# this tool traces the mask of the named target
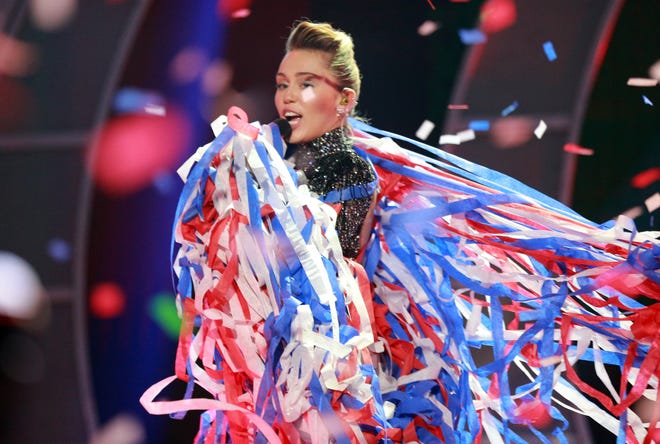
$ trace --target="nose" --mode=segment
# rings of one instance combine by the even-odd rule
[[[294,102],[296,98],[296,94],[294,92],[292,87],[290,86],[283,91],[283,102],[286,103],[290,103]]]

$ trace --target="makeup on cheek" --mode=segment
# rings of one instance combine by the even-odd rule
[[[302,90],[300,95],[303,102],[308,102],[314,99],[316,96],[313,89],[309,87]]]

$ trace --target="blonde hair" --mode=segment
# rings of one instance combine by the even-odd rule
[[[286,43],[286,53],[296,49],[319,50],[330,55],[329,69],[338,80],[340,87],[353,89],[356,93],[356,100],[360,93],[361,75],[354,54],[354,45],[351,36],[327,23],[316,23],[308,21],[300,21],[294,24]]]

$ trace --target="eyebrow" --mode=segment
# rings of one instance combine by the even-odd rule
[[[308,76],[316,78],[321,80],[338,91],[341,92],[344,88],[333,81],[326,77],[312,72],[297,72],[294,77]],[[285,73],[277,72],[276,76],[286,77]]]

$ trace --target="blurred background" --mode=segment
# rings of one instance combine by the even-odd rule
[[[252,120],[267,122],[276,117],[272,100],[274,77],[291,23],[301,17],[330,22],[353,35],[364,84],[358,110],[375,126],[417,139],[513,176],[570,206],[599,224],[624,213],[633,218],[639,229],[657,230],[660,195],[660,126],[657,112],[660,53],[657,0],[326,0],[292,0],[285,2],[258,0],[0,0],[0,391],[1,443],[192,443],[199,416],[191,414],[180,420],[147,414],[137,401],[147,387],[173,373],[179,322],[175,307],[170,264],[172,219],[182,185],[175,169],[200,146],[212,139],[209,123],[233,105],[241,106]],[[594,427],[594,442],[607,442]],[[164,396],[180,396],[176,385]]]

